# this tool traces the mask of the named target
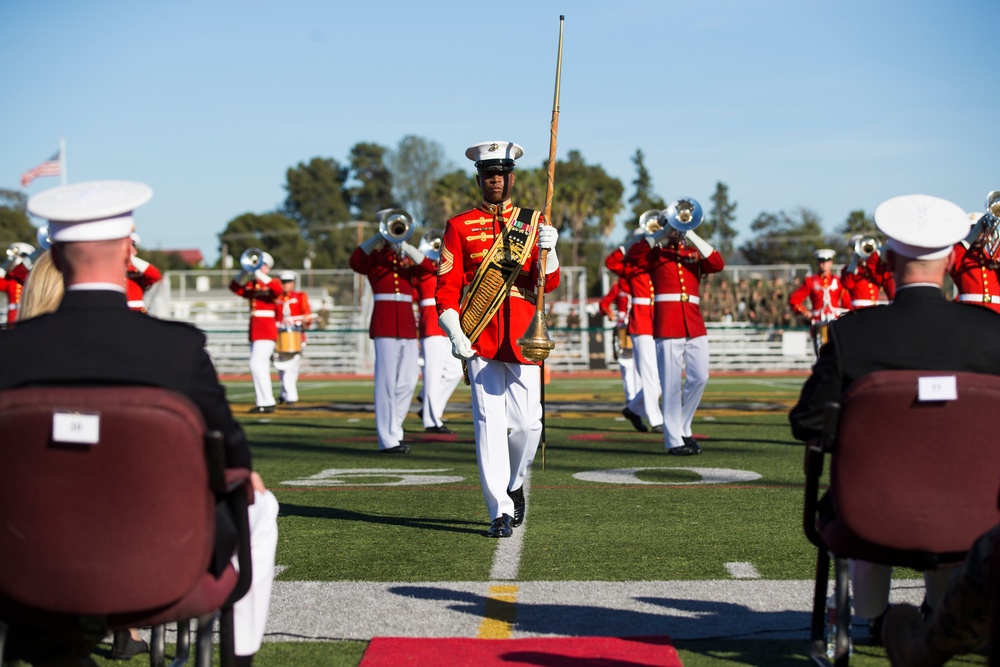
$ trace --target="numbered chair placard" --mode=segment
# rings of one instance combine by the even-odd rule
[[[957,381],[956,376],[934,376],[932,377],[920,377],[918,380],[918,402],[944,401],[957,400]]]
[[[99,443],[100,418],[99,414],[91,414],[75,412],[53,412],[53,441],[57,443],[70,444],[95,445]]]

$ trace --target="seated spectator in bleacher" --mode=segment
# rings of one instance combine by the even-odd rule
[[[954,258],[952,246],[968,233],[968,218],[963,210],[949,201],[924,195],[911,195],[890,199],[875,209],[875,224],[888,238],[884,257],[898,284],[895,300],[889,306],[855,311],[831,323],[828,343],[823,346],[789,418],[794,438],[805,441],[819,437],[823,429],[825,405],[838,400],[854,380],[873,371],[895,369],[963,371],[1000,375],[1000,316],[986,308],[969,308],[946,299],[941,286]],[[855,614],[868,620],[873,641],[879,642],[880,626],[888,606],[891,577],[890,567],[859,561],[851,562]],[[925,606],[933,610],[939,605],[947,580],[948,571],[925,572]]]

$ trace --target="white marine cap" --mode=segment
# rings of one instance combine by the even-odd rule
[[[515,163],[524,153],[522,147],[512,142],[502,141],[489,141],[476,144],[468,148],[465,153],[466,157],[474,162],[477,169],[489,172],[508,172],[514,169]]]
[[[48,220],[49,236],[53,242],[99,241],[126,238],[135,229],[131,213],[152,198],[152,189],[146,184],[129,181],[108,181],[85,182],[51,188],[29,198],[27,209],[31,214]]]
[[[137,247],[141,245],[141,238],[138,233],[133,231],[130,235],[130,240],[131,238],[132,245]]]
[[[836,255],[836,251],[832,249],[826,248],[814,250],[813,255],[816,260],[820,262],[829,261],[834,259]]]
[[[274,267],[275,262],[273,256],[266,252],[262,252],[262,257],[264,264],[270,269]]]
[[[284,270],[279,273],[279,280],[282,282],[293,282],[297,279],[297,275],[294,271],[288,270]]]
[[[879,230],[888,237],[887,247],[903,257],[926,260],[945,258],[956,243],[964,239],[969,232],[969,216],[963,209],[950,201],[932,196],[916,194],[894,197],[880,204],[875,210],[874,219]]]

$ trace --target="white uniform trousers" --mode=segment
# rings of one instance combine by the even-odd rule
[[[374,399],[376,426],[379,448],[385,449],[400,446],[403,436],[403,422],[410,407],[418,376],[418,344],[416,339],[408,339],[389,337],[377,337],[373,339],[375,351],[374,378]]]
[[[275,567],[275,556],[278,536],[277,519],[279,508],[278,502],[272,492],[254,491],[254,502],[249,508],[248,515],[250,531],[252,574],[251,585],[246,595],[234,604],[234,634],[236,655],[252,655],[259,650],[265,631]],[[231,561],[238,568],[236,556]]]
[[[854,613],[863,619],[873,619],[882,614],[888,607],[893,567],[852,559],[848,561],[852,586]],[[937,608],[944,594],[955,568],[951,567],[944,567],[938,569],[924,572],[925,592],[925,601],[932,609]]]
[[[639,381],[638,375],[633,358],[623,358],[619,357],[617,361],[620,370],[625,398],[626,404],[630,403],[638,393]]]
[[[297,382],[302,360],[302,353],[296,353],[292,354],[286,353],[279,353],[275,356],[274,363],[274,367],[278,370],[281,387],[280,397],[284,402],[293,403],[299,400],[297,389]]]
[[[684,445],[682,437],[692,437],[692,422],[709,378],[709,351],[707,335],[690,338],[656,338],[657,360],[662,376],[662,403],[665,445],[667,449]]]
[[[423,424],[425,428],[439,427],[443,425],[442,419],[446,405],[463,375],[461,361],[453,356],[450,339],[446,336],[430,336],[422,339],[421,344],[423,359],[423,389],[422,412]]]
[[[632,335],[631,339],[633,344],[633,361],[638,384],[635,395],[627,405],[628,409],[644,418],[654,427],[663,424],[663,418],[660,405],[661,382],[658,368],[656,346],[652,335]]]
[[[491,520],[498,518],[503,514],[514,515],[514,506],[506,491],[521,488],[537,449],[541,436],[540,366],[501,362],[476,356],[468,360],[467,364],[472,392],[472,408],[478,465],[484,497]]]
[[[256,397],[256,405],[264,407],[276,405],[271,384],[271,358],[275,349],[275,340],[258,340],[251,342],[249,366]]]

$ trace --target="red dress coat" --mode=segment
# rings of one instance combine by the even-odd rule
[[[450,309],[459,312],[464,288],[471,283],[485,256],[502,230],[515,221],[516,213],[511,201],[503,203],[503,223],[491,212],[483,208],[472,209],[450,219],[447,223],[443,240],[436,295],[438,314]],[[472,345],[477,354],[484,358],[513,363],[538,364],[524,358],[515,341],[523,336],[535,312],[536,289],[538,266],[537,229],[528,236],[527,243],[531,250],[526,256],[522,269],[511,288],[508,296]],[[556,270],[546,276],[545,287],[546,294],[556,288],[560,281],[560,270]],[[544,216],[539,216],[539,225],[544,224]]]
[[[28,270],[23,263],[19,263],[9,271],[5,277],[0,279],[0,288],[6,293],[8,302],[7,311],[7,326],[9,327],[16,322],[19,305],[24,284],[28,275]]]
[[[390,243],[386,243],[367,254],[360,247],[355,249],[349,261],[349,265],[354,271],[367,277],[374,293],[374,305],[370,323],[369,334],[371,338],[384,337],[407,339],[414,339],[418,336],[413,309],[413,281],[414,265],[407,255],[398,252]]]
[[[439,324],[436,303],[437,276],[438,264],[426,256],[422,263],[416,266],[414,271],[415,279],[415,289],[418,301],[419,323],[419,335],[420,339],[432,336],[447,336]]]
[[[637,266],[647,271],[651,276],[655,295],[653,325],[654,338],[691,338],[708,335],[700,309],[699,285],[702,276],[721,271],[724,267],[724,261],[720,253],[714,250],[708,257],[702,258],[695,247],[683,244],[663,246],[657,245],[650,247],[646,241],[638,241],[629,252],[629,258],[634,260]]]
[[[653,335],[653,299],[654,291],[652,279],[648,270],[640,265],[640,261],[645,255],[649,248],[648,243],[641,239],[632,244],[623,261],[621,276],[626,282],[632,298],[628,318],[627,331],[629,335]]]
[[[130,262],[126,270],[126,295],[128,303],[130,309],[140,312],[146,312],[146,306],[144,300],[144,294],[153,285],[162,279],[162,273],[154,266],[150,264],[141,272]]]
[[[1000,313],[1000,282],[998,282],[998,271],[983,265],[982,257],[977,251],[971,251],[961,242],[954,245],[955,257],[955,262],[950,274],[959,292],[958,300],[964,303],[969,303],[986,307]]]
[[[275,314],[275,303],[282,290],[280,281],[273,279],[267,284],[253,278],[243,286],[234,279],[230,285],[230,290],[242,297],[249,300],[250,311],[249,338],[251,342],[262,340],[277,341],[277,330]]]
[[[280,326],[286,319],[291,321],[292,326],[302,328],[302,342],[306,340],[305,328],[308,324],[312,313],[306,292],[293,291],[286,293],[282,291],[275,301],[276,324]]]
[[[854,272],[849,272],[846,265],[841,273],[841,282],[849,294],[852,310],[876,305],[879,300],[880,290],[884,290],[888,299],[892,300],[895,295],[895,284],[893,276],[884,262],[881,262],[878,252],[873,252],[864,263],[860,263]]]
[[[850,297],[837,276],[830,274],[829,276],[817,275],[809,275],[804,278],[802,283],[789,297],[789,304],[796,311],[810,318],[812,322],[835,319],[846,309],[850,309]],[[810,307],[805,306],[806,299],[810,299]]]

